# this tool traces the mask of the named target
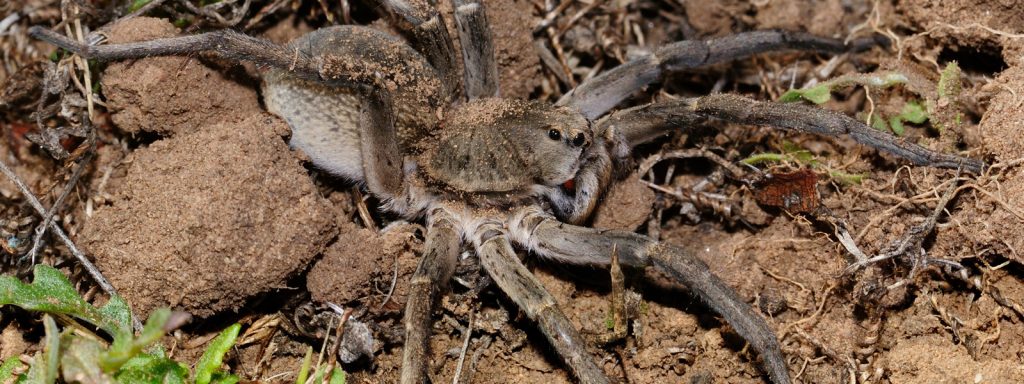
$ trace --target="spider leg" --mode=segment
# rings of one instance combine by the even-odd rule
[[[470,100],[486,97],[496,97],[499,93],[499,79],[492,38],[483,2],[476,0],[452,0],[455,18],[459,35],[464,67],[464,85],[467,96]]]
[[[320,80],[320,75],[310,56],[289,48],[278,45],[266,40],[250,36],[229,30],[222,30],[192,35],[157,39],[131,43],[102,45],[94,46],[75,41],[41,26],[32,26],[29,30],[29,35],[88,59],[103,61],[113,61],[158,56],[184,55],[209,51],[234,61],[250,61],[259,65],[290,69],[296,76],[313,80]]]
[[[772,126],[790,130],[828,136],[848,135],[858,143],[907,159],[913,164],[942,168],[960,168],[973,173],[980,173],[985,165],[982,161],[933,151],[906,140],[872,128],[857,120],[843,114],[799,103],[785,103],[763,102],[732,94],[717,94],[707,96],[657,103],[613,113],[598,122],[598,130],[605,129],[617,130],[631,147],[643,143],[677,127],[692,127],[700,118],[711,117],[744,124]]]
[[[562,223],[538,208],[527,208],[516,213],[509,224],[510,234],[515,241],[544,257],[565,263],[580,265],[609,265],[611,248],[617,248],[620,263],[642,268],[652,266],[686,286],[726,320],[764,359],[766,371],[774,384],[790,383],[788,370],[774,333],[764,320],[731,288],[714,275],[703,261],[677,247],[661,243],[635,233],[622,231],[608,231],[576,226]]]
[[[46,28],[34,26],[29,29],[30,36],[42,40],[88,59],[111,61],[158,56],[184,55],[205,52],[210,52],[234,61],[248,61],[258,65],[287,70],[292,76],[336,86],[341,86],[363,90],[367,87],[388,90],[409,86],[413,82],[431,81],[426,77],[437,77],[431,68],[420,59],[418,54],[400,41],[381,32],[363,26],[340,26],[321,29],[308,34],[309,47],[282,46],[263,39],[228,30],[221,30],[192,35],[165,38],[129,43],[93,46],[75,41]],[[379,70],[366,69],[383,68]]]
[[[661,46],[651,53],[629,61],[584,82],[559,100],[558,105],[574,106],[589,119],[596,119],[638,90],[660,79],[664,73],[699,67],[738,59],[761,53],[784,50],[797,50],[836,53],[850,51],[862,51],[887,42],[882,36],[855,40],[846,45],[840,40],[815,36],[806,33],[783,31],[754,31],[705,40],[687,40]]]
[[[654,140],[678,129],[687,129],[698,126],[704,118],[691,110],[686,102],[681,100],[653,103],[615,111],[599,119],[595,124],[595,132],[616,132],[625,143],[631,148]]]
[[[403,157],[398,144],[391,98],[388,93],[375,91],[367,94],[363,99],[363,108],[360,118],[360,125],[361,129],[360,142],[365,183],[368,190],[377,196],[383,198],[395,198],[402,195],[404,174],[402,169],[403,163]]]
[[[393,14],[397,15],[400,20],[393,25],[405,34],[411,45],[424,56],[427,60],[438,72],[448,100],[452,100],[457,97],[458,85],[455,49],[444,20],[436,8],[428,5],[434,2],[396,0],[376,0],[384,7]]]
[[[872,128],[857,120],[842,114],[811,106],[793,103],[762,102],[736,95],[718,94],[690,99],[691,110],[700,115],[717,118],[744,124],[776,126],[785,129],[806,132],[826,136],[848,135],[857,142],[906,159],[914,164],[942,168],[960,168],[976,174],[981,173],[985,165],[982,161],[933,151],[890,134]]]
[[[429,363],[429,340],[431,333],[433,305],[438,299],[452,275],[459,251],[460,237],[454,226],[452,218],[439,208],[430,215],[431,223],[428,227],[424,254],[413,276],[403,321],[405,328],[405,339],[402,364],[401,384],[418,384],[427,382]]]
[[[521,262],[512,248],[511,243],[497,224],[485,224],[476,231],[474,242],[483,267],[501,290],[507,294],[530,319],[535,321],[542,332],[557,352],[564,360],[572,374],[583,384],[610,382],[587,351],[587,344],[578,331],[558,307],[556,302],[543,286]]]

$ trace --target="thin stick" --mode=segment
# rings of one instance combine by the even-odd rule
[[[95,131],[90,128],[89,139],[89,148],[84,156],[79,162],[78,166],[73,172],[64,189],[50,208],[43,216],[43,222],[38,225],[35,230],[35,236],[33,240],[33,246],[27,254],[34,266],[36,257],[44,242],[43,238],[47,231],[55,216],[57,211],[61,208],[65,199],[75,187],[79,179],[87,165],[91,160],[94,154],[95,144]]]
[[[492,341],[492,337],[488,335],[484,335],[479,342],[479,346],[473,354],[469,364],[468,371],[465,378],[466,379],[461,381],[467,383],[471,382],[474,373],[476,369],[477,364],[480,358],[485,351],[490,345]]]
[[[395,255],[394,262],[395,264],[394,269],[393,276],[389,290],[384,299],[381,303],[375,310],[379,312],[391,299],[395,290],[397,283],[399,273],[399,269],[400,265],[399,263],[401,254]]]
[[[459,384],[459,379],[461,375],[463,368],[467,351],[469,346],[470,338],[472,331],[474,316],[474,312],[470,312],[469,321],[467,325],[464,330],[465,336],[463,342],[462,350],[457,364],[457,368],[454,375],[452,383],[455,384]]]
[[[324,335],[324,339],[321,346],[316,363],[313,370],[315,373],[320,367],[323,362],[325,354],[331,333],[331,329],[334,323],[335,317],[332,316],[328,321],[328,325],[326,331]],[[307,379],[304,384],[312,384],[316,375],[314,374]]]
[[[352,195],[355,202],[358,214],[364,225],[368,229],[377,232],[377,226],[369,211],[365,198],[358,187],[352,187]]]

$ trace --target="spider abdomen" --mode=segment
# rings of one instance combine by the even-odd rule
[[[376,84],[392,95],[400,149],[407,153],[415,153],[415,143],[432,132],[437,123],[437,110],[442,104],[440,81],[436,72],[423,58],[397,38],[366,27],[354,26],[338,26],[318,30],[297,38],[287,46],[297,54],[309,57],[318,64],[321,79],[315,81],[296,77],[287,69],[272,69],[264,76],[263,91],[268,110],[286,120],[293,132],[290,144],[306,153],[315,165],[333,174],[359,181],[365,180],[360,135],[360,121],[365,87],[334,79],[339,74]]]

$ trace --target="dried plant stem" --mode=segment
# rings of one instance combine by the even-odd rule
[[[26,256],[30,259],[33,265],[39,252],[45,242],[43,239],[48,229],[53,222],[56,214],[61,208],[65,199],[76,186],[77,182],[93,155],[92,150],[89,150],[80,162],[73,172],[64,189],[50,208],[43,215],[43,220],[36,228],[32,247]]]

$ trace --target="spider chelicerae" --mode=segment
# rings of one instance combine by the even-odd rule
[[[317,167],[360,183],[383,202],[382,209],[410,219],[424,218],[428,227],[424,254],[414,275],[405,314],[402,383],[420,383],[428,380],[428,349],[433,307],[452,275],[461,246],[468,243],[493,281],[534,322],[579,382],[601,383],[610,381],[587,350],[586,343],[549,294],[517,257],[516,248],[562,264],[608,266],[614,258],[632,268],[655,268],[684,285],[719,314],[762,356],[766,373],[773,383],[789,383],[789,373],[774,333],[743,299],[711,273],[706,263],[682,250],[631,232],[599,230],[578,225],[587,221],[607,187],[628,170],[632,148],[707,117],[833,136],[844,134],[863,144],[894,154],[918,165],[980,171],[982,162],[935,152],[877,131],[847,116],[804,105],[761,102],[736,95],[715,94],[610,111],[640,89],[673,72],[777,50],[832,52],[861,51],[886,41],[869,37],[848,43],[796,32],[758,31],[702,41],[683,41],[666,45],[581,83],[555,104],[500,97],[494,51],[482,3],[467,0],[453,0],[463,59],[463,87],[459,87],[455,49],[441,14],[428,3],[384,0],[382,5],[397,16],[404,40],[364,26],[335,26],[314,31],[284,46],[228,30],[126,44],[86,46],[41,27],[32,27],[31,35],[92,60],[111,60],[210,52],[232,60],[253,62],[266,68],[263,92],[268,109],[286,120],[293,130],[291,145],[306,152]]]

